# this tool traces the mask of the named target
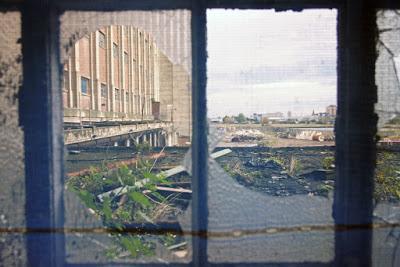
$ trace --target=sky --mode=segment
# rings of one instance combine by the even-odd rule
[[[300,12],[276,12],[272,10],[235,10],[213,9],[207,11],[207,50],[208,54],[207,67],[207,88],[208,116],[213,117],[243,113],[248,116],[255,113],[282,112],[286,115],[289,110],[295,115],[310,115],[312,111],[321,112],[325,111],[325,107],[331,104],[336,104],[336,51],[337,47],[336,32],[336,10],[307,10]]]

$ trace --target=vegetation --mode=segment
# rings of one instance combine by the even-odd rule
[[[386,200],[400,200],[400,168],[397,161],[394,153],[387,152],[379,153],[376,167],[375,180],[375,190],[374,194],[377,201]]]
[[[235,117],[236,121],[239,123],[244,123],[248,120],[247,119],[243,113],[239,113],[237,117]]]
[[[319,190],[327,194],[328,193],[333,190],[334,190],[334,186],[327,184],[322,184],[321,186],[320,184]]]
[[[323,168],[328,170],[329,169],[330,169],[334,167],[335,159],[334,157],[326,157],[324,158],[323,158],[322,162],[322,166]]]
[[[148,142],[144,142],[141,144],[136,144],[136,147],[137,151],[141,152],[142,153],[147,153],[151,151],[151,147],[149,143]]]
[[[112,258],[120,257],[122,255],[127,255],[135,258],[143,256],[149,256],[154,255],[157,244],[173,244],[177,242],[176,236],[168,235],[155,237],[147,234],[139,234],[132,235],[124,232],[125,225],[134,223],[137,224],[144,223],[155,224],[155,221],[170,207],[167,199],[156,191],[156,185],[165,184],[169,182],[161,175],[157,175],[151,172],[151,164],[147,161],[139,160],[136,168],[131,169],[126,165],[122,165],[115,169],[109,169],[105,167],[97,168],[92,167],[87,175],[72,177],[66,183],[69,190],[76,193],[86,206],[92,210],[101,217],[104,225],[107,229],[118,230],[112,234],[114,242],[114,246],[106,250],[107,257]],[[124,188],[128,189],[126,194],[122,195],[114,194],[99,199],[98,195],[116,188]]]
[[[285,169],[285,161],[282,157],[278,156],[268,156],[270,157],[266,158],[269,162],[270,161],[274,162],[279,165],[284,169]]]
[[[223,123],[233,123],[233,119],[230,117],[226,115],[226,116],[223,117]]]
[[[303,168],[301,162],[292,155],[290,158],[289,165],[289,171],[288,173],[292,176],[293,176],[299,173]]]

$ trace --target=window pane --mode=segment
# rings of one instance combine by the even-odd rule
[[[190,231],[190,220],[184,220],[191,196],[191,178],[188,172],[188,158],[191,141],[191,91],[190,12],[184,10],[151,12],[65,12],[61,18],[61,50],[64,67],[70,80],[70,86],[64,93],[64,142],[66,146],[65,176],[65,226],[67,230],[66,245],[67,262],[72,263],[107,263],[126,262],[130,263],[189,262],[191,253],[191,238],[185,234]],[[82,90],[76,88],[80,79]],[[75,38],[84,36],[88,34],[89,38]],[[70,47],[71,39],[76,42]],[[142,38],[138,39],[140,30]]]
[[[211,262],[286,262],[331,262],[334,257],[334,235],[332,211],[335,165],[334,155],[335,139],[333,128],[336,114],[336,10],[307,10],[300,12],[276,12],[269,10],[207,10],[208,79],[207,88],[208,116],[210,120],[210,149],[215,160],[210,160],[208,192],[209,221],[208,257]]]
[[[104,33],[100,31],[99,32],[99,47],[105,49],[106,47],[106,37]]]
[[[400,62],[400,10],[381,10],[377,12],[378,39],[377,44],[378,56],[376,62],[376,73],[375,77],[378,91],[378,101],[375,107],[376,112],[379,116],[378,127],[377,160],[375,174],[375,184],[374,201],[375,205],[374,216],[374,221],[375,225],[373,237],[373,264],[376,266],[396,266],[400,264],[399,237],[400,229],[398,225],[400,221],[399,205],[400,201],[400,155],[399,151],[400,137],[400,123],[399,119],[400,103],[400,84],[399,80]]]
[[[115,101],[119,101],[120,99],[119,89],[115,89]]]
[[[26,254],[24,240],[25,236],[19,231],[25,227],[25,205],[24,140],[23,131],[19,124],[19,103],[18,95],[22,81],[22,63],[20,39],[21,37],[21,20],[19,12],[1,12],[0,17],[0,133],[0,178],[1,182],[0,193],[0,227],[2,231],[0,233],[0,263],[4,266],[22,266],[26,265]]]
[[[107,95],[107,85],[105,84],[101,84],[101,96],[103,97],[107,97],[108,93]]]
[[[81,90],[82,94],[88,94],[88,90],[89,84],[88,86],[89,80],[87,78],[81,77]]]
[[[113,55],[116,59],[119,55],[119,52],[118,45],[114,43],[113,46]]]

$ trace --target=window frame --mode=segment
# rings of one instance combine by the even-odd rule
[[[90,94],[89,90],[90,88],[90,79],[84,76],[81,76],[81,91],[80,91],[82,95],[89,96]],[[85,81],[86,87],[85,93],[83,90],[83,85]]]
[[[68,71],[64,69],[63,72],[63,82],[62,84],[63,88],[62,88],[64,92],[68,92],[70,90],[70,86],[69,73]]]
[[[105,83],[101,83],[100,85],[101,93],[101,97],[103,98],[107,98],[108,96],[108,85]]]
[[[120,89],[118,88],[114,88],[114,101],[120,101]]]
[[[106,38],[106,34],[101,31],[99,31],[99,38],[98,43],[99,41],[99,47],[103,49],[106,49],[106,45],[107,41]]]
[[[119,47],[117,43],[113,42],[113,49],[112,47],[113,51],[112,49],[113,57],[114,59],[118,59],[119,57]]]
[[[123,53],[124,59],[124,64],[127,65],[129,64],[129,56],[128,52],[124,51],[124,55]]]
[[[375,43],[376,32],[375,15],[376,8],[400,8],[400,2],[392,0],[377,1],[369,0],[247,0],[169,0],[132,1],[128,0],[102,0],[90,1],[68,0],[49,1],[41,0],[29,0],[22,2],[0,4],[6,10],[14,8],[21,10],[22,22],[23,85],[19,95],[20,103],[32,103],[19,106],[20,123],[24,130],[26,198],[26,237],[27,257],[29,265],[59,266],[74,265],[65,263],[63,185],[63,146],[61,72],[59,44],[60,15],[66,10],[85,11],[159,10],[191,9],[192,63],[192,112],[193,130],[192,153],[193,167],[192,224],[193,266],[224,266],[229,264],[212,264],[207,261],[207,164],[208,160],[206,106],[206,8],[243,8],[287,10],[299,10],[309,8],[337,8],[338,12],[338,98],[335,131],[337,136],[336,155],[337,163],[335,196],[333,209],[335,224],[335,258],[333,264],[340,266],[350,262],[365,266],[371,266],[373,172],[375,161],[375,138],[377,117],[373,111],[377,96],[374,73],[376,56]],[[292,266],[332,265],[317,263],[293,263]],[[276,263],[247,264],[242,262],[243,266],[272,265]],[[356,65],[361,68],[346,67]],[[156,264],[163,267],[167,264]]]

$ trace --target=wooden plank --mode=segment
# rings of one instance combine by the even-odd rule
[[[173,188],[160,186],[156,186],[157,190],[162,191],[172,192],[187,193],[192,193],[192,190],[188,189],[180,188]]]

